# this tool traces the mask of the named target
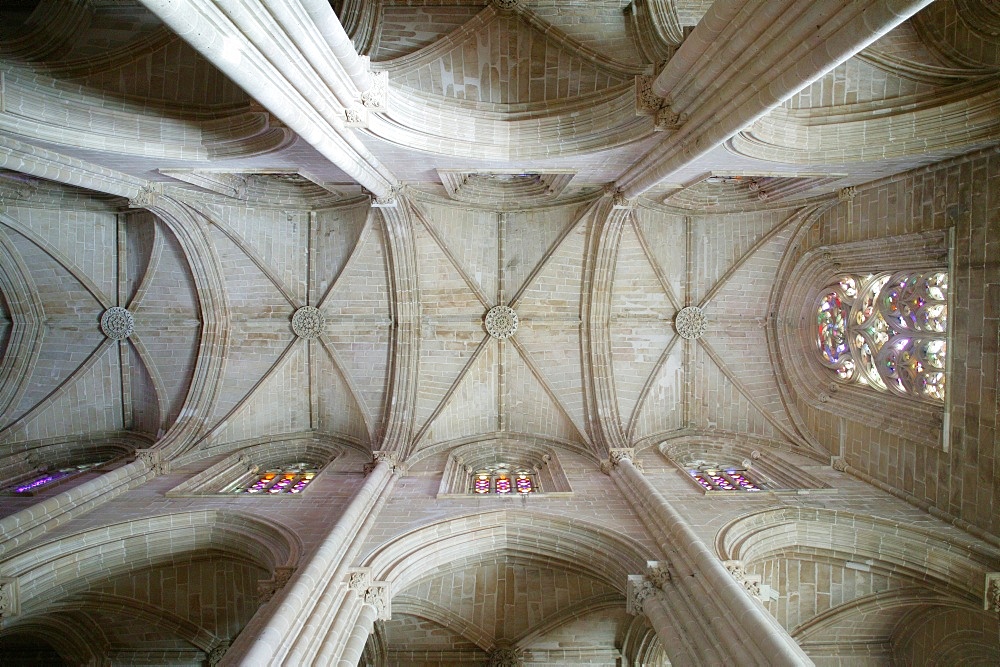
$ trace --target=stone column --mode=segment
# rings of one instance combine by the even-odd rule
[[[663,563],[652,561],[647,563],[647,573],[643,575],[630,575],[627,585],[627,612],[633,615],[644,614],[659,638],[672,664],[683,665],[699,665],[706,661],[722,664],[721,660],[711,644],[700,651],[696,640],[701,631],[690,627],[696,620],[685,602],[678,598],[669,568]]]
[[[681,660],[681,664],[697,664],[712,663],[714,659],[703,651],[714,646],[723,656],[739,656],[741,664],[802,666],[814,664],[786,631],[741,585],[666,499],[634,464],[632,449],[611,450],[608,463],[604,466],[663,551],[673,572],[663,597],[668,604],[668,614],[678,623],[670,624],[645,599],[641,609],[655,626],[666,649],[682,629],[688,636],[681,644],[699,646],[697,654]],[[674,606],[686,606],[684,612],[670,613]]]
[[[391,617],[389,585],[384,582],[374,582],[363,593],[361,599],[360,610],[351,630],[347,635],[338,666],[343,667],[356,667],[360,659],[367,641],[373,630],[375,620],[387,620]]]
[[[354,597],[345,581],[349,565],[378,515],[398,477],[398,467],[391,456],[380,455],[368,469],[368,476],[344,513],[326,536],[309,562],[300,569],[285,590],[279,608],[257,628],[252,621],[237,638],[222,664],[227,665],[247,665],[313,664],[322,650],[330,659],[323,664],[333,664],[350,639],[344,628],[354,628],[357,624],[352,616]]]

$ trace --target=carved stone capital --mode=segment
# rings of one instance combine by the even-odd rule
[[[627,459],[630,461],[635,462],[635,452],[633,448],[611,448],[609,451],[609,456],[607,461],[611,467],[617,467],[623,460]]]
[[[495,647],[488,653],[486,667],[522,667],[524,664],[524,659],[523,652],[519,649],[508,647]]]
[[[169,470],[169,462],[162,459],[162,450],[153,448],[146,449],[136,449],[136,460],[143,463],[153,472],[157,475],[166,474]]]
[[[831,466],[836,470],[844,472],[848,469],[848,464],[845,458],[841,457],[834,457],[831,461]]]
[[[371,586],[372,582],[371,568],[363,567],[358,568],[352,568],[348,571],[347,582],[349,588],[360,596],[364,596],[365,591]]]
[[[664,100],[655,94],[651,88],[656,77],[653,75],[638,75],[635,77],[636,115],[652,116],[656,116],[664,102]]]
[[[857,192],[856,187],[852,186],[848,186],[838,190],[838,199],[841,201],[852,201],[855,199]]]
[[[679,129],[687,120],[687,115],[675,112],[670,105],[664,102],[662,106],[656,112],[654,118],[654,131],[674,131]]]
[[[373,606],[376,611],[376,619],[385,621],[391,619],[390,595],[389,584],[386,582],[374,582],[364,591],[363,598],[364,603]]]
[[[383,112],[387,110],[388,106],[388,71],[379,71],[370,73],[372,83],[371,87],[361,94],[361,102],[363,106],[372,111],[379,112]]]
[[[739,584],[755,599],[763,601],[761,585],[761,577],[758,575],[748,574],[745,568],[745,564],[739,560],[729,560],[722,563]]]
[[[986,574],[985,580],[984,609],[996,613],[1000,614],[1000,572],[991,572]]]
[[[207,656],[207,660],[209,667],[216,667],[221,661],[223,657],[228,650],[230,645],[228,641],[222,641],[214,647],[212,649]]]
[[[672,581],[672,573],[665,562],[655,561],[648,561],[646,576],[653,585],[661,590]]]
[[[398,204],[398,199],[401,191],[401,187],[393,187],[389,193],[383,196],[372,196],[371,205],[374,208],[395,208]]]
[[[643,613],[643,608],[647,600],[653,597],[661,594],[659,589],[646,577],[642,575],[629,575],[626,590],[627,613],[631,615],[637,615]]]
[[[296,568],[292,567],[279,567],[275,568],[271,579],[263,580],[258,580],[258,587],[257,591],[260,604],[264,604],[272,598],[276,592],[282,589],[288,582],[294,573]]]
[[[0,618],[9,618],[15,615],[19,612],[19,600],[17,582],[15,578],[0,578]]]
[[[134,209],[143,208],[149,208],[157,203],[158,198],[162,195],[162,190],[159,185],[152,183],[142,187],[134,197],[129,198],[129,207]]]
[[[612,205],[613,209],[620,210],[631,209],[635,207],[635,200],[633,200],[626,198],[622,191],[617,189],[612,192]]]
[[[355,127],[366,128],[368,125],[368,110],[364,107],[345,108],[345,127]]]
[[[393,473],[402,474],[404,467],[402,463],[394,453],[383,451],[374,451],[372,461],[365,465],[364,471],[367,476],[376,467],[378,463],[383,462],[387,463]]]

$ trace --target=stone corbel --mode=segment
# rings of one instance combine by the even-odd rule
[[[345,109],[345,126],[348,127],[368,128],[368,109],[362,106],[360,107],[349,108]]]
[[[672,580],[672,575],[666,563],[658,561],[648,561],[646,575],[628,575],[626,594],[627,602],[627,614],[636,615],[643,613],[643,606],[648,599],[661,596],[664,589]]]
[[[402,185],[397,183],[397,186],[391,188],[390,193],[380,196],[378,196],[373,193],[367,192],[371,197],[371,206],[374,208],[393,208],[397,207],[399,197],[402,191]]]
[[[615,210],[625,210],[634,208],[636,204],[635,200],[629,199],[619,190],[615,190],[612,194],[612,208]]]
[[[763,591],[761,585],[761,577],[758,575],[747,574],[743,561],[737,560],[729,560],[722,563],[737,582],[739,582],[750,595],[759,601],[764,601]]]
[[[134,209],[146,209],[154,206],[162,195],[162,186],[155,183],[150,183],[140,188],[135,196],[129,198],[129,208]]]
[[[151,472],[158,476],[169,472],[169,462],[162,459],[162,450],[153,448],[146,449],[136,449],[136,460],[145,464]]]
[[[388,108],[388,71],[376,71],[371,73],[372,86],[361,94],[361,100],[362,106],[371,111],[376,112],[385,112]]]
[[[211,651],[207,654],[207,662],[210,667],[216,667],[222,660],[230,645],[228,641],[221,641],[220,643],[213,647]]]
[[[258,595],[260,604],[264,604],[272,598],[276,592],[282,589],[288,582],[295,571],[295,567],[276,567],[273,574],[272,578],[267,580],[260,580],[258,583]]]
[[[347,583],[349,588],[360,596],[364,597],[364,592],[372,585],[372,578],[371,569],[366,567],[349,568],[347,579]]]
[[[636,115],[653,117],[655,131],[674,131],[680,128],[688,118],[686,114],[676,112],[672,107],[669,100],[658,96],[654,93],[652,88],[656,75],[639,75],[635,77]]]
[[[17,582],[15,578],[0,578],[0,619],[6,619],[16,615],[19,611],[19,600]]]
[[[404,473],[404,467],[395,454],[387,451],[373,451],[372,461],[366,464],[364,468],[364,474],[367,475],[376,467],[378,463],[383,462],[387,463],[393,473],[400,474]]]
[[[985,581],[984,604],[984,610],[991,611],[1000,615],[1000,572],[991,572],[986,574]]]
[[[391,601],[390,590],[388,582],[372,582],[371,586],[365,590],[363,597],[364,603],[373,606],[376,611],[376,619],[384,621],[391,619]]]
[[[857,191],[856,187],[852,186],[848,186],[838,190],[838,199],[841,201],[852,201],[856,198]]]

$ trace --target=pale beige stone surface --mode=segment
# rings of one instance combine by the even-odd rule
[[[1000,16],[990,0],[774,0],[490,0],[16,0],[0,8],[0,649],[4,664],[342,665],[347,666],[774,664],[998,664],[998,607],[988,574],[1000,572],[1000,486],[997,481],[1000,358]],[[817,359],[814,308],[818,293],[838,272],[950,270],[948,401],[942,405],[838,383]],[[323,469],[303,494],[252,496],[231,490],[260,472],[299,461]],[[532,473],[541,492],[522,497],[474,496],[470,473],[503,463]],[[685,471],[696,464],[738,467],[769,488],[761,493],[705,492]],[[25,494],[11,490],[45,472],[93,461],[101,465]],[[493,337],[484,318],[497,306],[517,313],[517,332]],[[128,337],[102,330],[102,314],[125,307],[135,323]],[[700,309],[705,325],[688,330],[676,318],[686,308]]]

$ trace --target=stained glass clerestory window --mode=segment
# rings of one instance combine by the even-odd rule
[[[104,461],[83,464],[65,467],[50,471],[43,471],[30,478],[19,483],[9,489],[13,493],[29,494],[53,483],[71,477],[75,476],[99,465]]]
[[[763,490],[763,486],[751,479],[750,473],[746,469],[732,468],[724,468],[701,467],[687,470],[692,478],[701,486],[708,491],[746,491],[750,492]]]
[[[494,468],[485,468],[472,473],[472,493],[476,495],[500,495],[527,494],[537,492],[534,473],[526,469],[511,469],[502,464]]]
[[[278,468],[270,469],[257,474],[245,483],[238,485],[232,490],[236,493],[259,494],[299,494],[311,483],[318,471],[313,465],[306,463],[297,463]]]
[[[822,291],[816,306],[817,338],[820,360],[841,382],[866,384],[878,390],[940,402],[944,402],[946,379],[948,275],[944,271],[867,275],[842,275]]]

